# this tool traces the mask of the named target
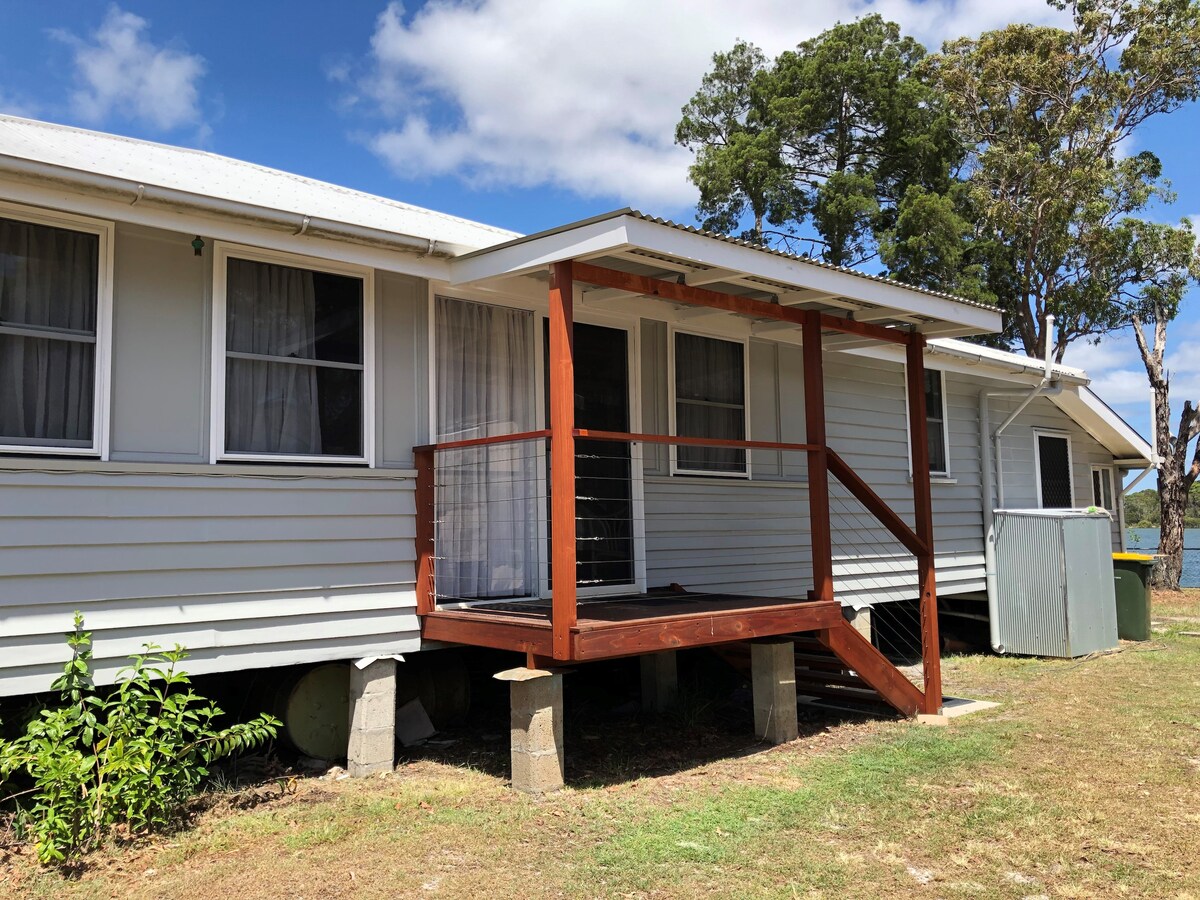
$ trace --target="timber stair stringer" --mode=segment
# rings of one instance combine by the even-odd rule
[[[904,674],[847,621],[842,620],[830,627],[814,632],[817,641],[855,673],[857,677],[882,697],[887,703],[906,716],[914,717],[924,709],[924,695]]]

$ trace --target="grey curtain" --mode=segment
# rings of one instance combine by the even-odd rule
[[[99,243],[97,235],[0,218],[0,443],[90,447],[93,435]]]
[[[539,455],[545,452],[543,442],[526,442],[438,453],[436,498],[437,592],[441,597],[465,599],[526,596],[536,593],[538,580]],[[438,441],[452,441],[522,432],[535,429],[533,316],[527,312],[439,297],[436,302],[436,369]]]
[[[322,449],[317,367],[310,364],[228,356],[226,370],[226,449],[235,452],[319,455]],[[312,271],[239,259],[227,260],[227,352],[265,357],[315,359],[316,323],[316,293]]]

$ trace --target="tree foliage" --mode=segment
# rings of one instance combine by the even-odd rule
[[[880,234],[895,232],[911,188],[941,196],[951,187],[951,169],[961,151],[935,92],[917,73],[926,49],[879,15],[870,15],[849,24],[840,24],[770,61],[754,46],[739,42],[730,52],[716,54],[698,92],[685,107],[676,131],[677,142],[693,150],[696,158],[689,175],[700,190],[699,212],[705,228],[735,234],[747,217],[753,225],[741,235],[753,241],[790,244],[805,225],[815,232],[824,260],[840,265],[858,265],[878,255]]]
[[[965,206],[977,217],[974,239],[1009,250],[990,260],[1004,268],[993,272],[988,284],[1006,315],[1006,339],[1039,358],[1054,335],[1045,334],[1044,316],[1051,312],[1059,320],[1055,351],[1060,361],[1069,342],[1127,327],[1135,316],[1173,318],[1189,282],[1199,271],[1190,224],[1166,225],[1144,218],[1151,204],[1174,200],[1158,159],[1150,150],[1123,156],[1134,131],[1152,117],[1170,112],[1200,95],[1200,7],[1188,0],[1080,0],[1054,3],[1072,14],[1070,30],[1019,24],[974,38],[952,41],[927,61],[928,77],[941,88],[967,154]]]

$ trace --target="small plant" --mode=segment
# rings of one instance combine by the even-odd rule
[[[52,687],[60,693],[62,704],[42,710],[28,725],[23,736],[11,741],[0,740],[0,786],[8,785],[14,775],[27,777],[32,786],[9,797],[17,801],[16,824],[19,832],[34,840],[38,859],[44,864],[69,862],[115,831],[139,834],[176,825],[183,817],[186,801],[196,793],[213,760],[259,745],[274,737],[280,722],[267,715],[219,730],[211,724],[223,711],[191,689],[189,676],[177,667],[187,654],[180,645],[169,651],[150,644],[119,673],[116,687],[104,692],[97,690],[92,677],[91,634],[83,630],[83,617],[76,613],[73,632],[66,637],[73,655]]]

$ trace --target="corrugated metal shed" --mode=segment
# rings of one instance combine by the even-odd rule
[[[1073,658],[1117,646],[1114,578],[1111,557],[1110,518],[1108,514],[1071,510],[998,510],[995,515],[999,635],[1005,652],[1052,657]]]

